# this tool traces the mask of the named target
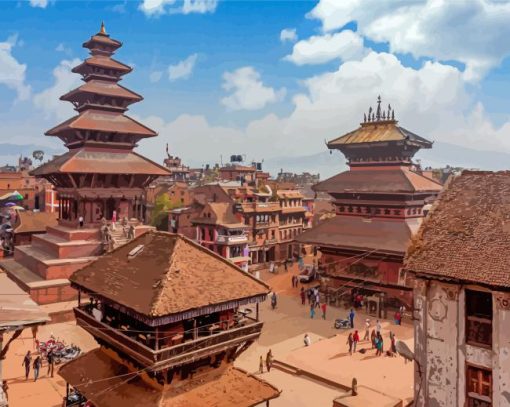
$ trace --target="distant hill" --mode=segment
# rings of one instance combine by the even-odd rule
[[[421,161],[422,166],[443,167],[447,165],[455,167],[461,167],[473,169],[492,170],[492,171],[510,169],[510,153],[494,151],[481,151],[447,143],[435,142],[432,149],[420,151],[415,158]],[[295,172],[299,173],[306,171],[314,174],[319,173],[323,180],[341,171],[347,169],[343,155],[336,150],[332,155],[327,151],[305,156],[294,157],[284,156],[270,159],[266,159],[263,165],[264,170],[276,175],[282,167],[285,172]]]

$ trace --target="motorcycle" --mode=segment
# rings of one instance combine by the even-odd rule
[[[345,319],[339,318],[335,320],[334,325],[335,329],[350,329],[351,327],[350,321],[349,319]]]
[[[81,351],[79,347],[72,344],[72,345],[63,349],[59,351],[54,351],[55,364],[59,364],[62,362],[66,362],[74,359],[80,355]]]

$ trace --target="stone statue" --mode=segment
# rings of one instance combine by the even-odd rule
[[[135,229],[133,225],[130,225],[129,228],[128,235],[128,239],[131,240],[135,238]]]

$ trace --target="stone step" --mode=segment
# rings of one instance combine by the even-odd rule
[[[75,300],[77,297],[77,291],[72,288],[68,279],[55,279],[45,280],[39,275],[33,272],[13,259],[9,259],[0,261],[0,266],[16,284],[31,296],[32,299],[39,304],[48,304],[58,302]]]
[[[47,227],[47,233],[62,238],[67,241],[78,240],[100,240],[100,232],[99,228],[88,228],[78,229],[60,225]]]
[[[14,260],[15,260],[28,269],[39,275],[44,279],[54,279],[67,278],[75,271],[80,269],[98,257],[94,256],[89,256],[77,258],[58,258],[37,247],[29,246],[16,246],[14,253]]]
[[[101,255],[101,242],[98,240],[67,240],[59,236],[47,233],[45,234],[41,234],[33,235],[32,240],[32,245],[33,247],[47,252],[54,257],[61,258],[75,258]]]

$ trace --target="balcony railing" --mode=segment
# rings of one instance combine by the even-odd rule
[[[217,243],[245,243],[248,241],[248,237],[245,235],[229,235],[231,236],[225,235],[218,235],[216,239]]]
[[[189,361],[208,356],[222,350],[237,346],[245,342],[257,339],[260,335],[263,323],[247,318],[240,324],[232,328],[215,333],[179,344],[156,350],[149,347],[124,333],[121,329],[116,329],[105,323],[98,321],[83,309],[74,308],[77,324],[86,330],[96,338],[105,342],[130,356],[143,365],[155,371],[169,367],[183,364]]]

